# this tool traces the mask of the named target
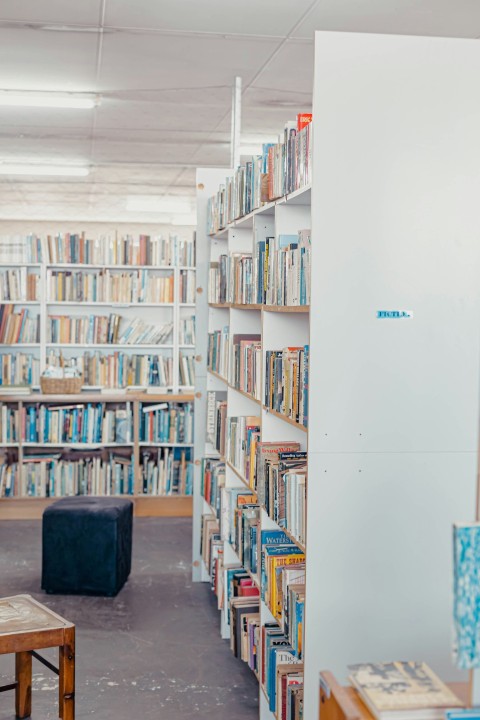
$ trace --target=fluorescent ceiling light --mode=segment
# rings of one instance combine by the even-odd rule
[[[22,91],[8,90],[0,90],[0,106],[21,107],[56,108],[87,109],[93,108],[97,103],[97,99],[94,95],[83,93],[53,92]]]
[[[29,164],[22,164],[0,163],[0,175],[19,175],[42,176],[83,177],[89,175],[89,168],[84,166],[63,166],[51,165]]]

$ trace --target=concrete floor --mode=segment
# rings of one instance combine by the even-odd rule
[[[185,720],[190,717],[205,720],[252,720],[258,717],[258,684],[246,665],[234,658],[226,642],[221,640],[218,632],[219,616],[211,591],[206,584],[192,584],[190,578],[191,524],[188,519],[172,518],[159,519],[141,518],[135,521],[132,575],[117,598],[102,598],[44,595],[40,589],[41,560],[41,522],[0,522],[0,597],[23,593],[30,594],[73,622],[77,628],[77,720],[95,717],[101,720]],[[34,660],[32,719],[39,720],[57,718],[57,678]],[[11,720],[15,717],[13,692],[0,694],[0,720]],[[14,664],[12,656],[0,656],[0,685],[12,681]],[[54,651],[45,651],[45,656],[56,662]]]

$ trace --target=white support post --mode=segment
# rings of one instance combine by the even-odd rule
[[[234,170],[240,165],[240,144],[241,122],[241,106],[242,100],[241,96],[242,90],[242,78],[236,75],[233,87],[232,96],[231,136],[231,166]]]

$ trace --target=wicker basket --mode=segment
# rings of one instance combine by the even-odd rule
[[[40,377],[40,384],[42,393],[47,394],[61,395],[64,394],[77,394],[81,392],[83,382],[83,378],[79,377],[71,378],[60,378]]]

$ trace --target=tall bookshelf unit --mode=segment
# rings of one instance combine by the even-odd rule
[[[229,170],[198,170],[198,254],[208,262],[227,250],[250,250],[258,233],[294,232],[312,223],[312,293],[309,311],[292,313],[264,307],[208,307],[203,291],[197,298],[197,322],[211,331],[230,325],[230,333],[255,332],[262,335],[262,351],[310,342],[308,430],[286,422],[202,367],[197,406],[196,463],[213,449],[200,440],[208,388],[227,392],[227,415],[260,415],[262,440],[298,440],[308,451],[308,481],[304,639],[304,718],[319,717],[319,671],[329,668],[344,684],[350,663],[424,659],[446,682],[467,679],[453,665],[451,654],[452,600],[452,524],[476,518],[479,398],[480,257],[478,199],[480,192],[480,97],[473,91],[480,68],[480,50],[476,41],[468,40],[318,32],[315,41],[313,182],[311,188],[267,205],[232,224],[213,239],[206,236],[205,204]],[[194,580],[208,579],[199,551],[201,515],[213,513],[200,496],[200,465],[196,466],[194,511]],[[227,463],[225,485],[240,487],[245,479]],[[274,720],[261,689],[259,699],[261,720]],[[205,363],[204,337],[198,339],[197,364]],[[225,542],[224,561],[235,560],[233,549]],[[261,623],[271,620],[267,608],[261,604]],[[273,523],[262,510],[261,527]],[[229,634],[222,612],[221,635]]]
[[[22,414],[30,408],[43,408],[103,404],[104,408],[130,408],[132,421],[128,442],[92,443],[81,441],[29,442],[18,432],[16,442],[8,440],[2,444],[2,450],[12,462],[18,462],[17,495],[0,499],[0,518],[22,518],[39,517],[44,507],[55,498],[48,497],[32,497],[18,488],[25,488],[25,463],[42,448],[47,447],[62,456],[75,450],[85,454],[107,448],[113,451],[130,451],[133,470],[133,481],[128,495],[135,499],[135,512],[141,515],[190,515],[192,499],[184,494],[168,496],[146,492],[142,486],[142,460],[146,451],[154,455],[164,448],[182,448],[191,455],[193,447],[193,438],[188,443],[147,441],[140,433],[140,418],[145,408],[164,403],[169,407],[184,407],[193,402],[194,383],[185,384],[181,369],[182,357],[189,358],[192,365],[195,346],[193,342],[187,343],[181,332],[185,322],[194,322],[195,267],[174,261],[169,264],[139,264],[50,262],[44,247],[42,262],[5,261],[0,264],[0,276],[9,271],[36,276],[36,300],[15,295],[15,299],[0,300],[0,306],[11,307],[15,314],[26,308],[30,314],[39,318],[37,343],[5,342],[0,343],[0,362],[8,354],[23,353],[33,357],[41,374],[47,366],[50,355],[60,356],[66,364],[85,355],[97,355],[99,364],[109,357],[112,367],[119,367],[119,356],[127,365],[134,355],[140,363],[143,358],[158,356],[171,363],[171,378],[164,384],[161,379],[152,384],[146,374],[129,383],[139,387],[130,392],[113,370],[108,378],[100,373],[94,379],[85,377],[81,394],[47,396],[41,393],[37,378],[31,382],[31,395],[4,393],[0,384],[0,403]],[[171,323],[171,332],[166,340],[158,342],[66,342],[64,337],[56,339],[52,336],[51,319],[59,316],[74,319],[93,316],[108,317],[111,313],[120,316],[120,329],[138,319],[146,326],[158,328]],[[83,300],[64,298],[58,294],[58,275],[69,274],[71,278],[87,278],[96,283],[103,277],[104,289],[101,300],[88,295]],[[170,283],[169,297],[164,302],[157,284],[168,279]],[[120,283],[129,276],[137,278],[131,287]],[[97,246],[108,242],[108,238],[97,238]],[[142,281],[150,289],[141,296]],[[3,381],[6,388],[10,383],[7,376]],[[148,393],[142,390],[147,385]]]

